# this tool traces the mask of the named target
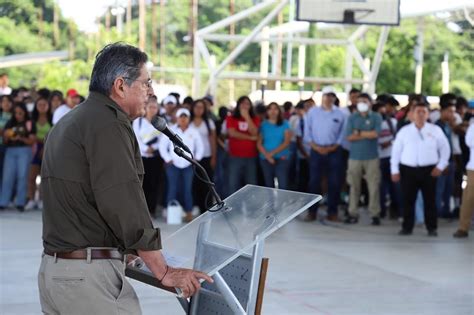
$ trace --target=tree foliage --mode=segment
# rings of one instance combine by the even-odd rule
[[[59,15],[59,41],[55,43],[53,31],[54,0],[0,0],[0,56],[30,52],[73,49],[73,60],[6,69],[10,77],[12,86],[30,86],[55,88],[63,90],[74,87],[85,95],[94,56],[105,44],[117,41],[124,41],[136,45],[138,41],[138,7],[133,7],[132,16],[131,35],[119,34],[114,26],[108,33],[102,25],[98,34],[91,35],[80,32],[74,22]],[[451,31],[442,20],[428,16],[424,20],[424,40],[423,93],[438,96],[441,92],[441,62],[448,53],[451,76],[451,91],[461,93],[470,98],[474,98],[474,58],[473,29],[464,21],[458,22],[463,31],[459,33]],[[178,68],[190,68],[192,64],[192,49],[190,41],[184,39],[190,35],[190,4],[188,0],[167,1],[164,17],[157,6],[156,17],[151,16],[152,9],[147,6],[147,44],[146,49],[155,65]],[[419,20],[405,19],[400,26],[391,28],[377,82],[376,91],[403,94],[412,92],[414,88],[415,68],[414,54]],[[342,46],[319,46],[307,46],[306,75],[322,77],[343,77],[347,50]],[[229,0],[199,1],[198,29],[229,16]],[[252,43],[233,63],[232,70],[259,72],[260,58],[260,46]],[[159,54],[152,55],[152,22],[153,18],[159,34],[160,20],[165,20],[165,60],[159,60]],[[356,44],[363,55],[372,57],[376,48],[380,27],[370,27],[368,33]],[[354,27],[319,29],[313,26],[306,36],[318,38],[345,38],[353,31]],[[236,34],[249,34],[272,8],[236,23]],[[222,61],[238,43],[208,42],[208,48],[218,62]],[[167,83],[191,86],[191,75],[187,73],[167,73],[165,79]],[[250,81],[236,81],[236,95],[250,92]],[[227,101],[228,81],[220,81],[218,88],[218,99]],[[235,0],[235,13],[254,5],[254,0]],[[293,75],[297,74],[298,44],[293,47]],[[354,62],[353,78],[361,78],[362,74]],[[297,89],[296,83],[283,83],[284,88]],[[157,53],[161,44],[159,35],[154,49]],[[202,77],[204,84],[208,74],[203,72]],[[159,73],[153,73],[154,79],[160,79]],[[225,28],[219,33],[228,33],[230,28]],[[284,45],[282,66],[286,59]],[[343,90],[343,85],[336,85],[336,89]],[[285,19],[289,14],[286,8],[284,13]],[[116,24],[112,16],[111,26]],[[274,20],[272,26],[278,25]],[[306,87],[315,88],[313,84]]]

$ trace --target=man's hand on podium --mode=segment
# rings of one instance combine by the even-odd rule
[[[165,286],[180,289],[183,297],[188,298],[196,293],[201,288],[200,279],[213,283],[213,279],[206,274],[201,272],[182,268],[175,268],[167,265],[165,259],[160,250],[148,251],[137,250],[139,255],[153,274]]]
[[[182,292],[182,297],[186,298],[190,297],[196,293],[201,287],[200,282],[201,279],[208,282],[213,283],[213,279],[206,274],[198,271],[190,270],[192,269],[175,268],[168,266],[168,270],[161,282],[164,286],[179,288]]]

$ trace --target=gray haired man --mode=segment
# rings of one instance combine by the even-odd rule
[[[46,141],[42,169],[42,188],[44,201],[43,222],[43,243],[44,251],[38,277],[42,310],[46,314],[140,314],[141,309],[135,292],[124,276],[123,254],[139,255],[152,272],[164,285],[181,289],[185,297],[193,295],[200,287],[199,279],[212,280],[208,275],[193,270],[173,268],[167,265],[160,251],[161,245],[160,231],[154,228],[150,217],[141,184],[144,172],[138,144],[130,122],[143,114],[146,102],[153,93],[150,77],[146,69],[147,55],[135,47],[118,43],[107,46],[98,53],[93,69],[89,89],[90,93],[86,101],[66,114],[51,131]]]

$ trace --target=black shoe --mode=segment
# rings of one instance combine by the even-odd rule
[[[380,218],[378,217],[374,217],[373,216],[371,225],[376,226],[380,226],[381,224]]]
[[[428,236],[431,237],[437,237],[438,235],[437,231],[435,230],[430,230],[432,231],[428,231]]]
[[[403,229],[399,231],[398,235],[405,236],[411,235],[412,233],[412,231],[408,231],[408,230]]]
[[[358,217],[347,216],[345,220],[344,221],[345,224],[354,224],[358,223]]]
[[[468,232],[461,230],[458,229],[453,235],[454,238],[467,238],[468,236]]]

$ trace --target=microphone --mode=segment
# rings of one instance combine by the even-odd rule
[[[169,138],[173,143],[175,145],[181,148],[187,152],[192,155],[192,153],[190,149],[184,144],[181,138],[169,129],[166,123],[165,119],[159,116],[156,116],[152,118],[151,123],[152,124],[154,128],[161,132]]]

